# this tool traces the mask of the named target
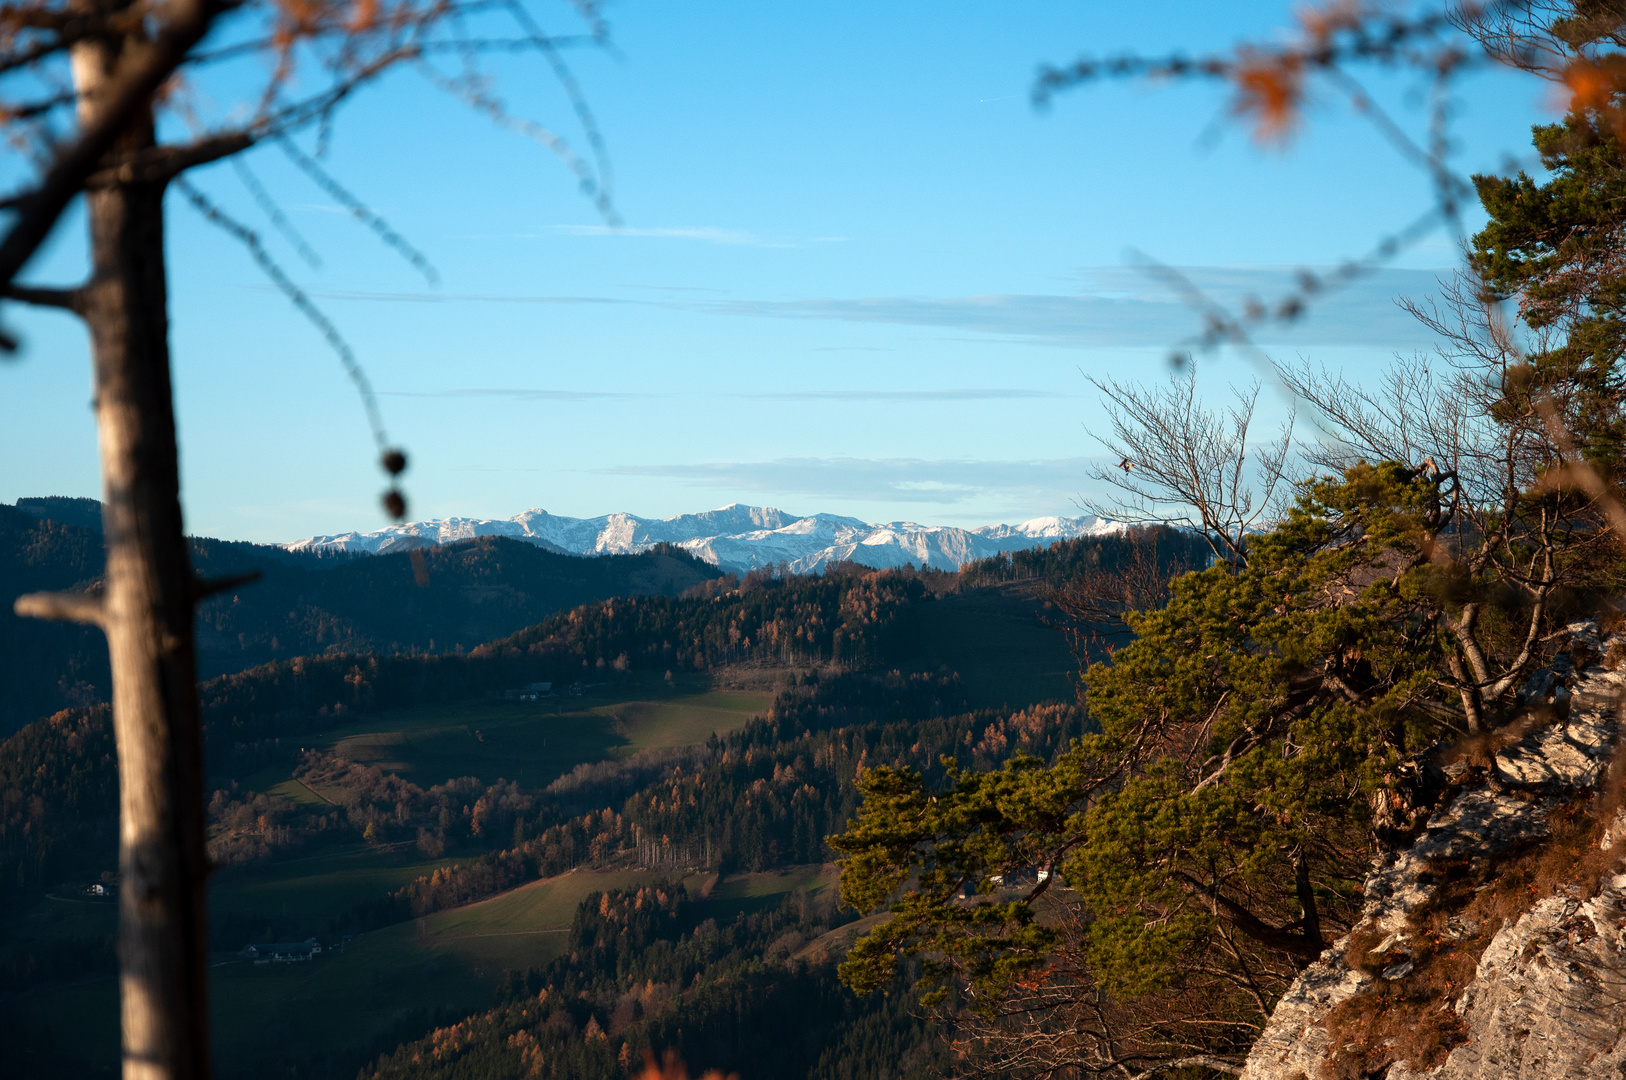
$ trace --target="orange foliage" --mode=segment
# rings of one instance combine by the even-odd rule
[[[644,1054],[645,1068],[638,1080],[689,1080],[686,1067],[675,1052],[668,1050],[665,1055],[662,1063],[657,1064],[653,1054],[648,1051]],[[737,1074],[730,1074],[726,1076],[718,1070],[712,1069],[705,1072],[698,1080],[739,1080]]]
[[[1562,74],[1562,86],[1552,104],[1556,109],[1566,112],[1591,112],[1606,120],[1619,140],[1626,141],[1626,111],[1619,100],[1626,89],[1626,64],[1619,58],[1611,57],[1601,61],[1581,57],[1569,62]]]
[[[1304,96],[1304,73],[1302,63],[1297,56],[1267,53],[1244,48],[1232,73],[1236,94],[1232,108],[1236,115],[1251,119],[1255,125],[1255,136],[1262,142],[1285,142],[1296,128]]]
[[[1371,5],[1359,0],[1332,0],[1325,4],[1300,6],[1294,13],[1306,37],[1316,46],[1325,46],[1338,31],[1358,29],[1373,12]]]
[[[1600,110],[1609,108],[1618,87],[1617,77],[1602,65],[1583,57],[1571,62],[1563,73],[1563,83],[1571,96],[1567,107],[1574,109]]]

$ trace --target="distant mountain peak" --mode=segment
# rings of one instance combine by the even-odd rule
[[[954,570],[965,562],[1008,551],[1043,546],[1053,541],[1120,531],[1124,526],[1095,516],[1034,518],[1014,525],[993,525],[970,530],[948,526],[926,526],[908,520],[881,524],[825,513],[799,517],[774,508],[733,503],[717,509],[659,519],[616,513],[585,519],[554,515],[535,507],[503,520],[454,517],[399,524],[372,531],[312,537],[282,545],[291,551],[316,550],[379,554],[485,536],[504,536],[568,554],[591,555],[633,553],[661,543],[672,543],[725,570],[738,572],[783,563],[796,572],[813,572],[832,562],[847,560],[878,568],[912,565]]]

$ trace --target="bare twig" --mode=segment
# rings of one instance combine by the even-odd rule
[[[245,246],[254,260],[292,304],[316,327],[338,356],[362,400],[375,443],[382,453],[389,446],[373,389],[353,350],[330,319],[316,306],[305,291],[296,284],[266,251],[256,232],[228,215],[185,179],[177,179],[174,183],[188,201],[208,221],[230,234]]]
[[[182,62],[188,50],[200,41],[218,16],[231,9],[232,0],[175,0],[164,9],[167,15],[148,47],[112,79],[92,121],[82,128],[74,142],[59,154],[38,185],[17,203],[18,218],[0,243],[0,285],[8,285],[43,242],[66,207],[136,115]],[[0,350],[15,351],[16,339],[0,330]]]
[[[322,190],[337,201],[357,219],[369,228],[386,245],[399,253],[433,285],[438,283],[439,275],[426,256],[413,246],[384,219],[341,185],[316,161],[302,151],[285,135],[280,135],[275,138],[279,147],[297,167],[313,180]]]
[[[0,297],[38,306],[74,311],[79,309],[81,294],[77,288],[46,288],[12,284],[0,291]]]
[[[1567,481],[1578,487],[1597,502],[1603,509],[1612,529],[1618,538],[1626,542],[1626,511],[1614,492],[1590,462],[1578,452],[1566,425],[1548,398],[1537,399],[1536,406],[1563,458],[1563,464],[1548,473],[1549,483],[1555,486]]]
[[[1090,477],[1117,490],[1120,498],[1109,504],[1087,503],[1092,512],[1132,524],[1182,524],[1202,533],[1217,559],[1235,563],[1246,563],[1246,536],[1273,508],[1276,491],[1283,481],[1293,445],[1291,419],[1284,425],[1276,441],[1256,450],[1254,466],[1248,467],[1249,437],[1259,386],[1237,391],[1235,404],[1223,413],[1209,410],[1198,401],[1194,370],[1189,369],[1162,389],[1147,389],[1107,380],[1092,380],[1106,397],[1112,434],[1097,437],[1117,463],[1092,467]]]
[[[317,253],[288,219],[279,206],[246,163],[241,157],[233,157],[232,164],[240,180],[271,223],[289,242],[304,261],[313,268],[321,267],[321,259]]]

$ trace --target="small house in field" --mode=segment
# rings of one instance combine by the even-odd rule
[[[322,948],[315,938],[311,937],[302,942],[294,943],[278,943],[250,944],[241,951],[241,955],[257,964],[300,962],[308,962],[316,955],[321,954]]]

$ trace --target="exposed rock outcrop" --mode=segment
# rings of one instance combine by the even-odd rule
[[[1532,712],[1518,741],[1497,749],[1486,768],[1459,762],[1445,769],[1456,785],[1410,846],[1385,857],[1366,881],[1363,916],[1350,936],[1333,946],[1297,980],[1275,1009],[1246,1063],[1244,1080],[1310,1080],[1380,1076],[1388,1080],[1519,1078],[1537,1080],[1584,1077],[1626,1080],[1626,876],[1609,856],[1626,854],[1626,821],[1596,794],[1615,755],[1621,694],[1626,675],[1605,668],[1603,658],[1626,645],[1620,637],[1601,643],[1591,622],[1570,626],[1571,649],[1558,663],[1529,681],[1526,697]],[[1597,880],[1548,887],[1538,874],[1524,889],[1528,902],[1512,912],[1475,901],[1516,859],[1526,869],[1545,856],[1549,867],[1570,858],[1577,835],[1585,839]],[[1600,840],[1576,818],[1597,813],[1600,802],[1612,817]],[[1563,848],[1554,823],[1567,822]]]

